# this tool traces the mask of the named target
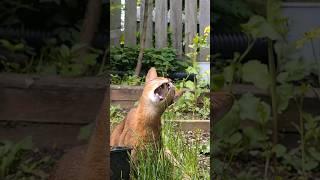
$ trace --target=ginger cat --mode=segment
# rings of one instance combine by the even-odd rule
[[[108,112],[107,103],[109,103],[109,99],[110,93],[108,87],[105,94],[104,100],[102,104],[98,115],[96,119],[96,124],[95,129],[89,141],[88,145],[80,146],[74,148],[65,154],[54,169],[54,171],[49,178],[49,180],[104,180],[109,179],[109,175],[107,175],[107,170],[109,170],[109,162],[107,161],[107,157],[109,154],[109,149],[107,145],[108,144],[107,131],[108,127],[107,122]]]
[[[170,79],[162,77],[158,77],[157,73],[155,68],[151,68],[148,72],[146,79],[145,85],[137,107],[130,110],[125,119],[118,125],[114,129],[111,135],[110,140],[110,145],[115,147],[116,146],[124,146],[133,148],[131,155],[132,158],[135,159],[135,155],[137,150],[142,149],[145,144],[151,145],[155,145],[156,147],[160,147],[161,122],[161,116],[167,107],[172,104],[175,99],[182,94],[182,92],[178,93],[176,92],[175,88]]]

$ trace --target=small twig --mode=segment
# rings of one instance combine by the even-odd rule
[[[139,76],[141,70],[142,64],[143,55],[145,46],[146,35],[147,31],[146,32],[147,28],[148,12],[149,0],[144,0],[144,16],[142,30],[140,40],[140,49],[138,58],[137,63],[135,70],[135,75],[138,76]]]

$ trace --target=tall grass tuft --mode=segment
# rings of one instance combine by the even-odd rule
[[[132,168],[131,173],[132,171],[131,178],[134,180],[145,180],[154,179],[161,180],[192,179],[200,179],[209,180],[209,172],[202,170],[199,166],[199,154],[201,150],[200,138],[198,136],[195,140],[188,144],[188,142],[185,136],[182,131],[178,131],[176,126],[173,122],[165,121],[162,132],[162,137],[163,145],[161,149],[157,151],[152,148],[148,148],[144,151],[138,151],[136,156],[139,161],[136,163],[132,162],[131,166]]]

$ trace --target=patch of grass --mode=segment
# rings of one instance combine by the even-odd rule
[[[161,180],[180,179],[210,179],[208,170],[201,169],[199,165],[199,154],[203,148],[198,137],[194,142],[188,143],[186,138],[182,131],[177,131],[176,125],[172,122],[165,121],[162,132],[163,147],[156,152],[150,148],[143,152],[137,152],[137,159],[144,159],[138,163],[140,164],[133,164],[133,169],[134,175],[133,179],[157,179]]]

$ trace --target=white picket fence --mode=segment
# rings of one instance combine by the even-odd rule
[[[203,34],[205,27],[210,26],[210,0],[149,0],[148,20],[147,24],[146,45],[147,48],[155,47],[156,48],[160,48],[167,47],[169,42],[168,39],[168,30],[171,34],[172,47],[176,49],[177,55],[190,52],[189,46],[196,34],[196,33]],[[125,0],[124,7],[124,28],[121,28],[121,9],[119,8],[111,12],[111,22],[110,26],[111,32],[111,46],[120,46],[120,39],[121,35],[124,35],[124,42],[125,46],[135,46],[140,42],[137,42],[137,32],[142,31],[143,18],[144,0],[141,0],[141,7],[137,7],[137,0]],[[200,61],[204,61],[209,53],[209,48],[203,48],[200,52]],[[112,5],[121,5],[121,0],[111,0]]]

